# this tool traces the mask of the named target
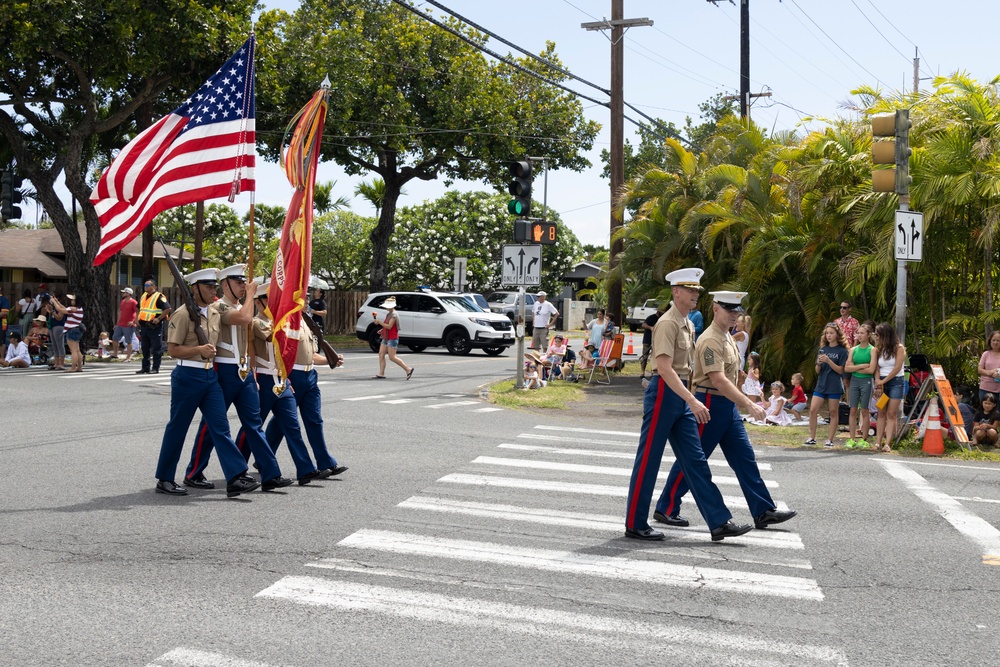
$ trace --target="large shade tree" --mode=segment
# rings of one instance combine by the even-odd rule
[[[600,126],[583,118],[581,104],[575,97],[507,65],[489,61],[479,50],[392,2],[381,0],[305,0],[293,17],[281,12],[267,13],[260,22],[264,30],[281,36],[281,44],[261,61],[261,78],[277,85],[260,87],[259,104],[261,124],[271,123],[260,136],[272,156],[276,154],[280,132],[289,115],[301,107],[328,74],[333,81],[324,138],[323,158],[336,161],[350,174],[374,173],[385,183],[378,223],[371,233],[373,257],[370,274],[371,290],[387,288],[389,241],[395,228],[397,200],[404,185],[413,179],[476,180],[501,187],[507,179],[506,161],[527,156],[547,156],[550,167],[580,170],[590,165],[583,154],[591,147]],[[557,80],[563,76],[526,57],[519,62],[526,68]],[[558,64],[554,45],[549,42],[540,55]],[[485,37],[452,22],[452,26],[481,43]]]
[[[123,0],[92,2],[50,0],[16,0],[0,3],[0,135],[9,146],[19,173],[29,179],[63,243],[70,285],[81,297],[89,318],[101,326],[90,326],[92,333],[111,323],[114,308],[109,283],[111,262],[92,267],[101,240],[98,218],[88,200],[93,184],[88,178],[90,166],[99,155],[122,147],[135,131],[175,107],[225,61],[247,36],[254,0],[234,0],[221,5],[213,0],[172,0],[157,3]],[[56,191],[63,183],[82,211],[83,231]]]

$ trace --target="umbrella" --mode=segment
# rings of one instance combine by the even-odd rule
[[[312,289],[329,290],[330,288],[329,284],[325,281],[317,276],[311,275],[309,282],[309,288]]]

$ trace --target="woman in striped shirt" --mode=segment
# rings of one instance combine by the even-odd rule
[[[64,372],[82,372],[83,364],[83,355],[80,348],[80,343],[85,329],[82,325],[84,313],[83,309],[76,306],[75,294],[67,294],[66,298],[70,305],[66,307],[55,298],[50,299],[52,304],[56,311],[63,314],[65,318],[64,328],[65,338],[70,349],[71,357],[71,368]]]

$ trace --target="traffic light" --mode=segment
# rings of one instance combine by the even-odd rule
[[[520,219],[514,221],[514,242],[547,245],[554,245],[557,240],[557,225],[555,222]]]
[[[514,197],[508,204],[508,212],[519,217],[528,217],[530,214],[531,198],[532,170],[530,161],[514,161],[509,164],[509,171],[512,178],[508,189],[510,194]]]
[[[9,171],[4,171],[0,177],[0,216],[4,219],[20,219],[22,214],[20,207],[15,206],[23,200],[19,189],[22,184],[22,179],[13,172]]]
[[[554,245],[556,242],[557,230],[557,226],[555,222],[541,221],[531,222],[530,236],[532,242],[544,245]]]
[[[900,196],[908,195],[911,179],[909,175],[909,158],[912,152],[909,145],[909,130],[911,126],[908,109],[901,109],[892,114],[879,115],[872,117],[873,150],[873,164],[894,164],[894,169],[872,170],[872,186],[874,192],[894,192]],[[875,137],[892,137],[892,140],[876,141]]]

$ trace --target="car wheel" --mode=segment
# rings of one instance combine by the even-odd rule
[[[635,324],[629,323],[629,328],[632,333],[638,332],[639,330],[639,326]]]
[[[506,350],[507,346],[490,346],[483,348],[484,352],[489,356],[494,357],[500,355]]]
[[[468,355],[471,351],[470,341],[469,337],[465,331],[460,329],[455,329],[446,336],[445,343],[449,353],[456,355]]]
[[[409,350],[415,353],[420,353],[426,350],[427,346],[423,345],[407,345]]]
[[[382,342],[381,333],[379,327],[374,326],[369,329],[368,336],[368,341],[371,351],[376,353],[378,352]]]

